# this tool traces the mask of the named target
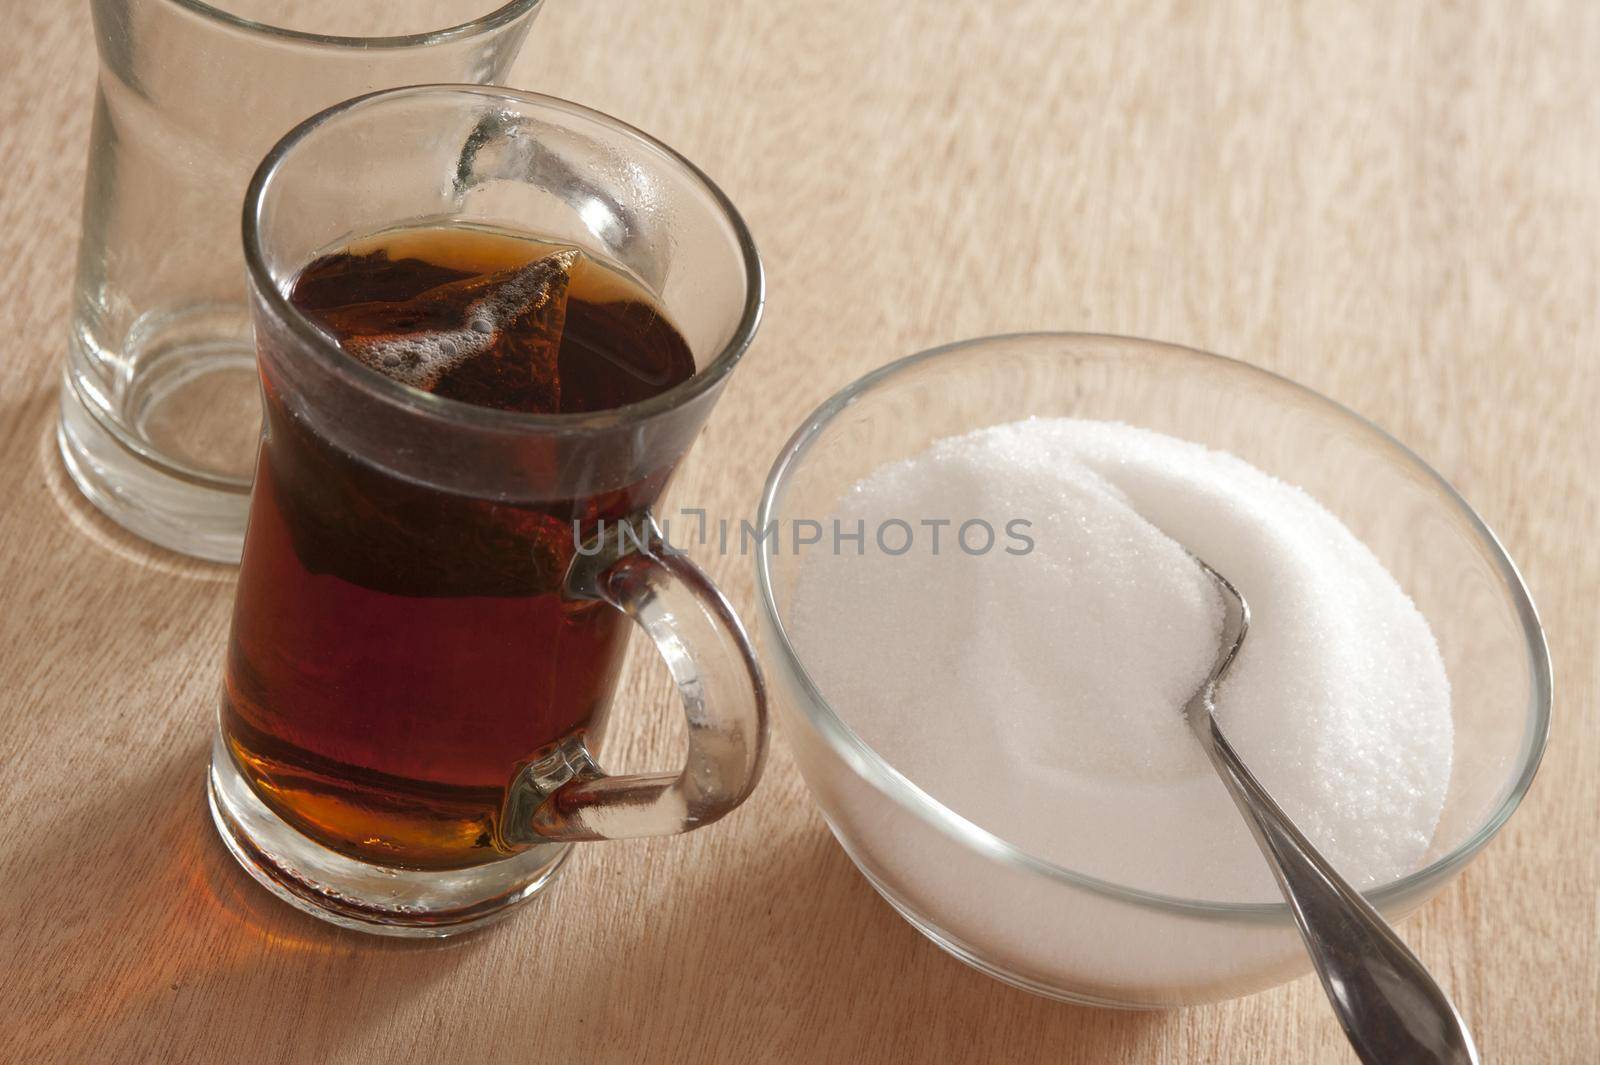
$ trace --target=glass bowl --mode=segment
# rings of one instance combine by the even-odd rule
[[[1392,922],[1441,890],[1503,826],[1530,785],[1546,740],[1551,704],[1549,655],[1536,612],[1516,568],[1482,520],[1439,475],[1391,436],[1337,403],[1278,376],[1233,360],[1173,345],[1125,337],[1042,333],[975,339],[920,353],[871,372],[824,403],[791,438],[769,474],[756,528],[778,527],[757,555],[759,634],[783,733],[833,833],[867,879],[908,921],[945,950],[992,976],[1043,995],[1095,1005],[1150,1008],[1202,1003],[1246,994],[1296,977],[1310,969],[1285,904],[1200,901],[1139,891],[1039,859],[971,823],[918,788],[854,733],[812,681],[785,628],[801,559],[787,531],[796,520],[824,521],[848,486],[881,464],[917,453],[937,438],[1037,414],[1120,421],[1229,451],[1313,495],[1370,546],[1424,613],[1436,635],[1453,690],[1455,727],[1452,778],[1435,839],[1421,869],[1365,893]]]

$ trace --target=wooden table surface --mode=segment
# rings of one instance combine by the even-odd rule
[[[763,332],[683,469],[676,496],[736,518],[750,514],[771,456],[810,407],[867,368],[951,338],[1058,327],[1155,336],[1230,354],[1300,379],[1387,426],[1440,468],[1484,514],[1522,568],[1549,629],[1559,692],[1553,740],[1531,798],[1462,878],[1404,926],[1404,935],[1453,993],[1490,1063],[1599,1061],[1600,720],[1596,644],[1600,629],[1600,482],[1600,3],[1203,3],[1033,0],[1007,3],[550,0],[513,83],[577,99],[649,129],[703,165],[743,208],[771,273]],[[1212,1008],[1144,1014],[1075,1009],[1005,987],[944,956],[880,902],[829,837],[779,737],[763,783],[745,810],[692,837],[586,847],[544,899],[495,931],[435,946],[377,940],[327,927],[277,903],[233,865],[205,815],[201,785],[234,573],[144,547],[87,508],[66,480],[52,441],[95,59],[83,0],[7,1],[0,45],[0,917],[0,1060],[23,1062],[1112,1062],[1339,1062],[1351,1059],[1312,979]],[[671,760],[671,714],[626,711],[630,766]],[[637,654],[622,705],[661,708],[670,695],[663,669]],[[700,558],[748,618],[753,584],[748,559]]]

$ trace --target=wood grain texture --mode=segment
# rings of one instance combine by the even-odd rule
[[[1006,4],[550,0],[518,68],[516,84],[581,100],[648,129],[705,166],[746,213],[770,271],[770,306],[761,337],[683,469],[676,498],[736,518],[751,514],[767,463],[807,410],[855,375],[895,357],[951,338],[1036,327],[1151,335],[1231,354],[1297,378],[1370,416],[1435,463],[1483,513],[1522,567],[1548,628],[1557,672],[1557,724],[1541,776],[1517,817],[1456,884],[1404,926],[1404,935],[1453,992],[1490,1062],[1592,1063],[1600,1059],[1600,774],[1600,553],[1593,541],[1600,513],[1600,4],[1286,4],[1021,0]],[[373,940],[319,925],[271,899],[232,864],[204,815],[201,783],[233,573],[145,548],[94,514],[68,486],[52,441],[95,58],[83,3],[12,3],[0,41],[0,858],[0,1060],[24,1062],[930,1062],[1342,1062],[1352,1060],[1312,980],[1211,1008],[1139,1015],[1060,1006],[996,984],[940,953],[881,903],[826,834],[779,739],[764,783],[744,811],[683,839],[589,846],[542,901],[496,931],[435,947]],[[624,693],[627,765],[667,764],[674,755],[665,671],[639,655]],[[747,617],[753,588],[748,559],[700,557]]]

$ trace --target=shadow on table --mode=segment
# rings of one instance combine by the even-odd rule
[[[1160,1030],[1159,1015],[1099,1011],[1053,1003],[1001,985],[948,957],[916,933],[876,896],[812,816],[742,876],[707,862],[670,872],[656,884],[662,906],[618,919],[583,905],[602,869],[561,884],[517,918],[487,932],[441,943],[383,940],[324,925],[282,904],[249,880],[216,838],[203,802],[204,744],[187,742],[131,788],[86,796],[45,823],[26,853],[1,855],[11,1004],[0,1037],[23,1061],[364,1061],[380,1046],[386,1063],[426,1061],[443,1049],[462,1062],[528,1056],[567,1061],[929,1061],[1076,1060],[1071,1048],[1085,1044],[1107,1060],[1143,1061]],[[554,922],[568,943],[561,966],[542,960],[537,945]],[[640,862],[607,863],[612,876],[650,878],[660,851]],[[587,962],[571,964],[573,924],[584,924]],[[409,1034],[425,1017],[431,1033],[412,1050]],[[506,953],[526,956],[526,965],[507,964]],[[488,972],[499,973],[505,984],[485,985]]]
[[[871,888],[813,814],[792,817],[796,829],[737,875],[710,862],[680,873],[661,912],[635,924],[630,935],[614,935],[583,974],[567,974],[565,999],[575,1005],[567,1034],[551,1034],[550,1051],[603,1061],[895,1062],[1138,1061],[1150,1058],[1165,1021],[1162,1014],[1091,1009],[1046,1000],[999,983],[947,955],[913,929]]]
[[[0,404],[0,423],[15,418],[18,423],[14,431],[34,441],[30,482],[20,490],[37,490],[35,483],[49,496],[66,525],[93,547],[143,567],[188,580],[219,582],[231,580],[236,567],[193,559],[149,543],[110,520],[85,498],[72,481],[60,453],[57,441],[57,398],[54,388],[38,390],[24,399]]]
[[[8,999],[0,1040],[20,1060],[77,1062],[310,1061],[322,1060],[314,1049],[298,1050],[306,1039],[343,1041],[400,1020],[411,999],[490,942],[482,937],[445,944],[380,941],[322,924],[277,901],[250,880],[225,850],[211,824],[203,789],[207,742],[175,743],[159,763],[119,774],[136,782],[121,788],[108,781],[81,781],[80,797],[37,825],[25,840],[26,849],[0,855],[0,905],[7,944],[0,974]],[[195,1026],[216,1025],[223,1016],[229,1027],[209,1034]]]

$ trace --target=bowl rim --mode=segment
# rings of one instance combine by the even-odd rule
[[[1440,883],[1463,867],[1504,825],[1530,788],[1547,744],[1553,698],[1552,668],[1544,630],[1522,577],[1496,535],[1454,487],[1410,448],[1367,418],[1323,394],[1279,374],[1245,362],[1192,347],[1137,336],[1067,331],[1027,331],[976,337],[944,344],[892,361],[856,379],[818,405],[789,438],[770,469],[759,503],[757,529],[772,521],[789,474],[805,456],[826,426],[850,406],[903,374],[926,363],[957,357],[988,347],[1024,341],[1123,343],[1223,363],[1230,371],[1285,387],[1379,438],[1442,492],[1488,549],[1521,624],[1530,666],[1530,699],[1517,772],[1503,799],[1479,826],[1452,850],[1410,874],[1360,892],[1379,909]],[[797,701],[810,725],[857,775],[923,822],[986,857],[1109,898],[1193,917],[1286,921],[1293,916],[1286,902],[1228,902],[1188,898],[1126,886],[1039,858],[966,819],[911,782],[851,729],[836,713],[804,667],[777,610],[769,561],[776,538],[755,553],[757,607],[782,668],[805,695]]]

